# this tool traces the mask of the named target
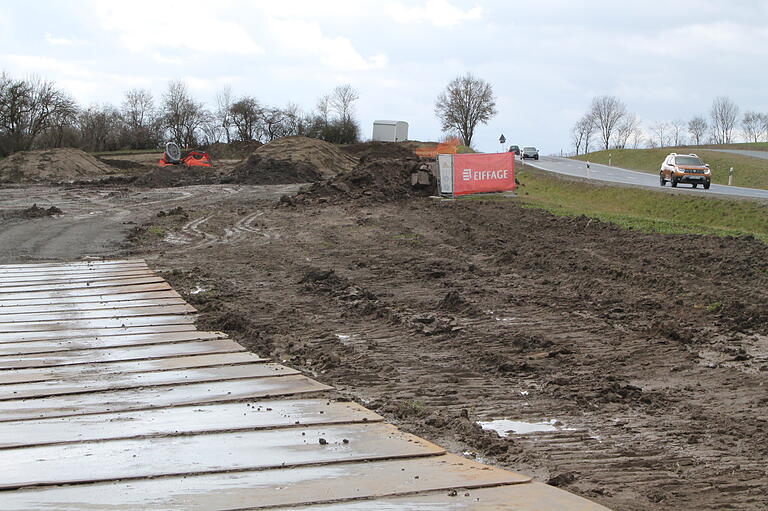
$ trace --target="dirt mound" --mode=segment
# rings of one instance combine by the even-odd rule
[[[357,158],[343,151],[334,145],[318,139],[296,136],[277,139],[258,148],[254,153],[264,158],[279,160],[289,160],[293,162],[304,163],[309,165],[326,178],[334,176],[340,173],[352,170],[359,163]]]
[[[236,183],[257,185],[302,183],[315,182],[323,179],[323,174],[311,163],[304,161],[270,157],[257,151],[252,154],[242,163],[233,169],[231,180]]]
[[[0,162],[0,183],[64,183],[78,181],[95,181],[119,173],[118,170],[79,149],[65,148],[17,152]]]
[[[360,159],[361,163],[374,159],[401,158],[405,158],[415,156],[412,148],[401,143],[373,141],[346,145],[341,147],[342,150]]]
[[[218,160],[230,159],[234,160],[243,159],[247,157],[264,144],[258,141],[253,140],[251,141],[234,141],[228,144],[219,142],[209,145],[203,148],[213,159]]]
[[[288,202],[311,203],[350,199],[366,199],[374,201],[386,201],[421,196],[430,196],[435,190],[430,186],[416,187],[412,186],[412,175],[420,169],[425,162],[415,156],[405,158],[391,159],[374,159],[361,164],[351,171],[339,175],[331,179],[313,184],[310,188],[298,194],[293,198],[286,198],[283,203]]]

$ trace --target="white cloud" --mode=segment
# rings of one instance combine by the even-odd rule
[[[217,15],[231,12],[226,2],[218,2],[214,5],[200,0],[178,1],[135,0],[131,2],[98,2],[94,4],[102,29],[116,33],[122,46],[133,52],[156,51],[160,49],[172,49],[209,54],[227,54],[254,55],[263,53],[263,48],[257,44],[245,28],[236,22],[223,20]],[[227,19],[235,18],[228,14]]]
[[[394,20],[401,23],[426,22],[441,27],[452,27],[460,24],[464,21],[481,19],[484,13],[483,9],[478,6],[465,10],[455,6],[447,0],[428,0],[423,6],[409,6],[399,2],[393,2],[387,6],[387,11],[390,17]]]
[[[54,46],[71,46],[83,44],[84,42],[80,40],[72,39],[64,37],[57,37],[49,33],[45,33],[45,40],[50,44]]]
[[[388,59],[385,54],[379,53],[366,58],[359,53],[348,38],[337,36],[326,36],[317,22],[292,19],[281,19],[275,18],[268,21],[272,38],[282,51],[293,57],[309,57],[319,62],[324,66],[339,71],[352,71],[385,68],[388,64]]]

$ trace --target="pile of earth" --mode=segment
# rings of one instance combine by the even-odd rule
[[[362,163],[352,170],[341,174],[325,181],[315,183],[293,197],[284,197],[280,200],[283,204],[300,203],[336,202],[340,201],[362,199],[380,202],[432,195],[435,191],[433,186],[417,187],[412,186],[412,175],[417,172],[425,165],[426,161],[412,155],[405,158],[375,159]]]
[[[18,152],[0,161],[0,183],[69,183],[77,181],[92,181],[99,180],[112,175],[119,174],[118,170],[81,150],[69,148],[58,148],[54,149],[27,151]]]
[[[255,140],[250,141],[235,141],[228,143],[217,142],[204,147],[203,150],[207,152],[213,160],[241,160],[247,157],[264,144]]]
[[[231,182],[242,184],[261,185],[298,183],[306,183],[319,181],[323,179],[323,174],[310,162],[279,158],[274,158],[264,155],[257,151],[252,154],[242,163],[235,167],[230,178]]]
[[[358,158],[362,163],[373,159],[400,158],[407,158],[414,155],[413,148],[398,142],[389,142],[372,141],[345,145],[341,147],[344,151]]]
[[[325,178],[332,177],[340,173],[352,170],[359,163],[357,158],[343,151],[336,145],[317,139],[298,136],[293,136],[276,139],[258,148],[254,153],[265,158],[305,163],[311,166]]]
[[[55,206],[51,206],[47,208],[37,206],[37,203],[30,207],[25,209],[5,212],[0,215],[5,218],[16,218],[31,219],[61,215],[65,213],[59,208]]]

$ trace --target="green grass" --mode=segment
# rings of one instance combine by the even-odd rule
[[[712,168],[712,182],[718,184],[728,184],[728,171],[730,167],[734,168],[733,186],[768,189],[768,160],[727,153],[699,150],[702,148],[679,148],[668,147],[656,149],[616,149],[595,152],[575,157],[580,160],[608,165],[609,155],[611,155],[611,164],[618,167],[650,173],[657,174],[665,157],[672,152],[687,154],[693,152],[699,155]]]
[[[751,235],[768,242],[768,206],[761,202],[733,199],[721,199],[693,196],[605,184],[596,184],[564,178],[529,167],[517,171],[518,178],[525,186],[517,188],[518,198],[512,200],[520,201],[527,207],[541,208],[559,216],[586,216],[644,232],[655,232],[673,234],[711,234],[723,236],[730,235],[736,236]],[[500,195],[468,196],[473,200],[509,200]]]
[[[163,227],[155,225],[150,225],[152,226],[147,227],[147,232],[155,235],[160,237],[164,237],[168,231]]]

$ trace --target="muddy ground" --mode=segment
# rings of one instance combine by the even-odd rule
[[[563,219],[504,200],[438,201],[422,197],[316,201],[276,201],[296,188],[215,185],[148,191],[37,189],[38,206],[58,205],[65,214],[52,218],[9,220],[0,225],[1,234],[13,227],[19,240],[25,225],[30,238],[47,222],[60,222],[88,211],[121,225],[127,240],[108,243],[109,253],[142,255],[200,310],[203,328],[222,329],[253,350],[303,370],[382,413],[398,425],[460,453],[531,475],[619,510],[724,509],[762,510],[768,506],[768,286],[768,247],[754,239],[642,234],[584,218]],[[502,418],[525,421],[559,420],[556,431],[500,438],[475,426],[475,421]],[[37,258],[33,246],[27,253],[4,254],[2,262]],[[20,209],[24,199],[5,194],[1,205]]]

